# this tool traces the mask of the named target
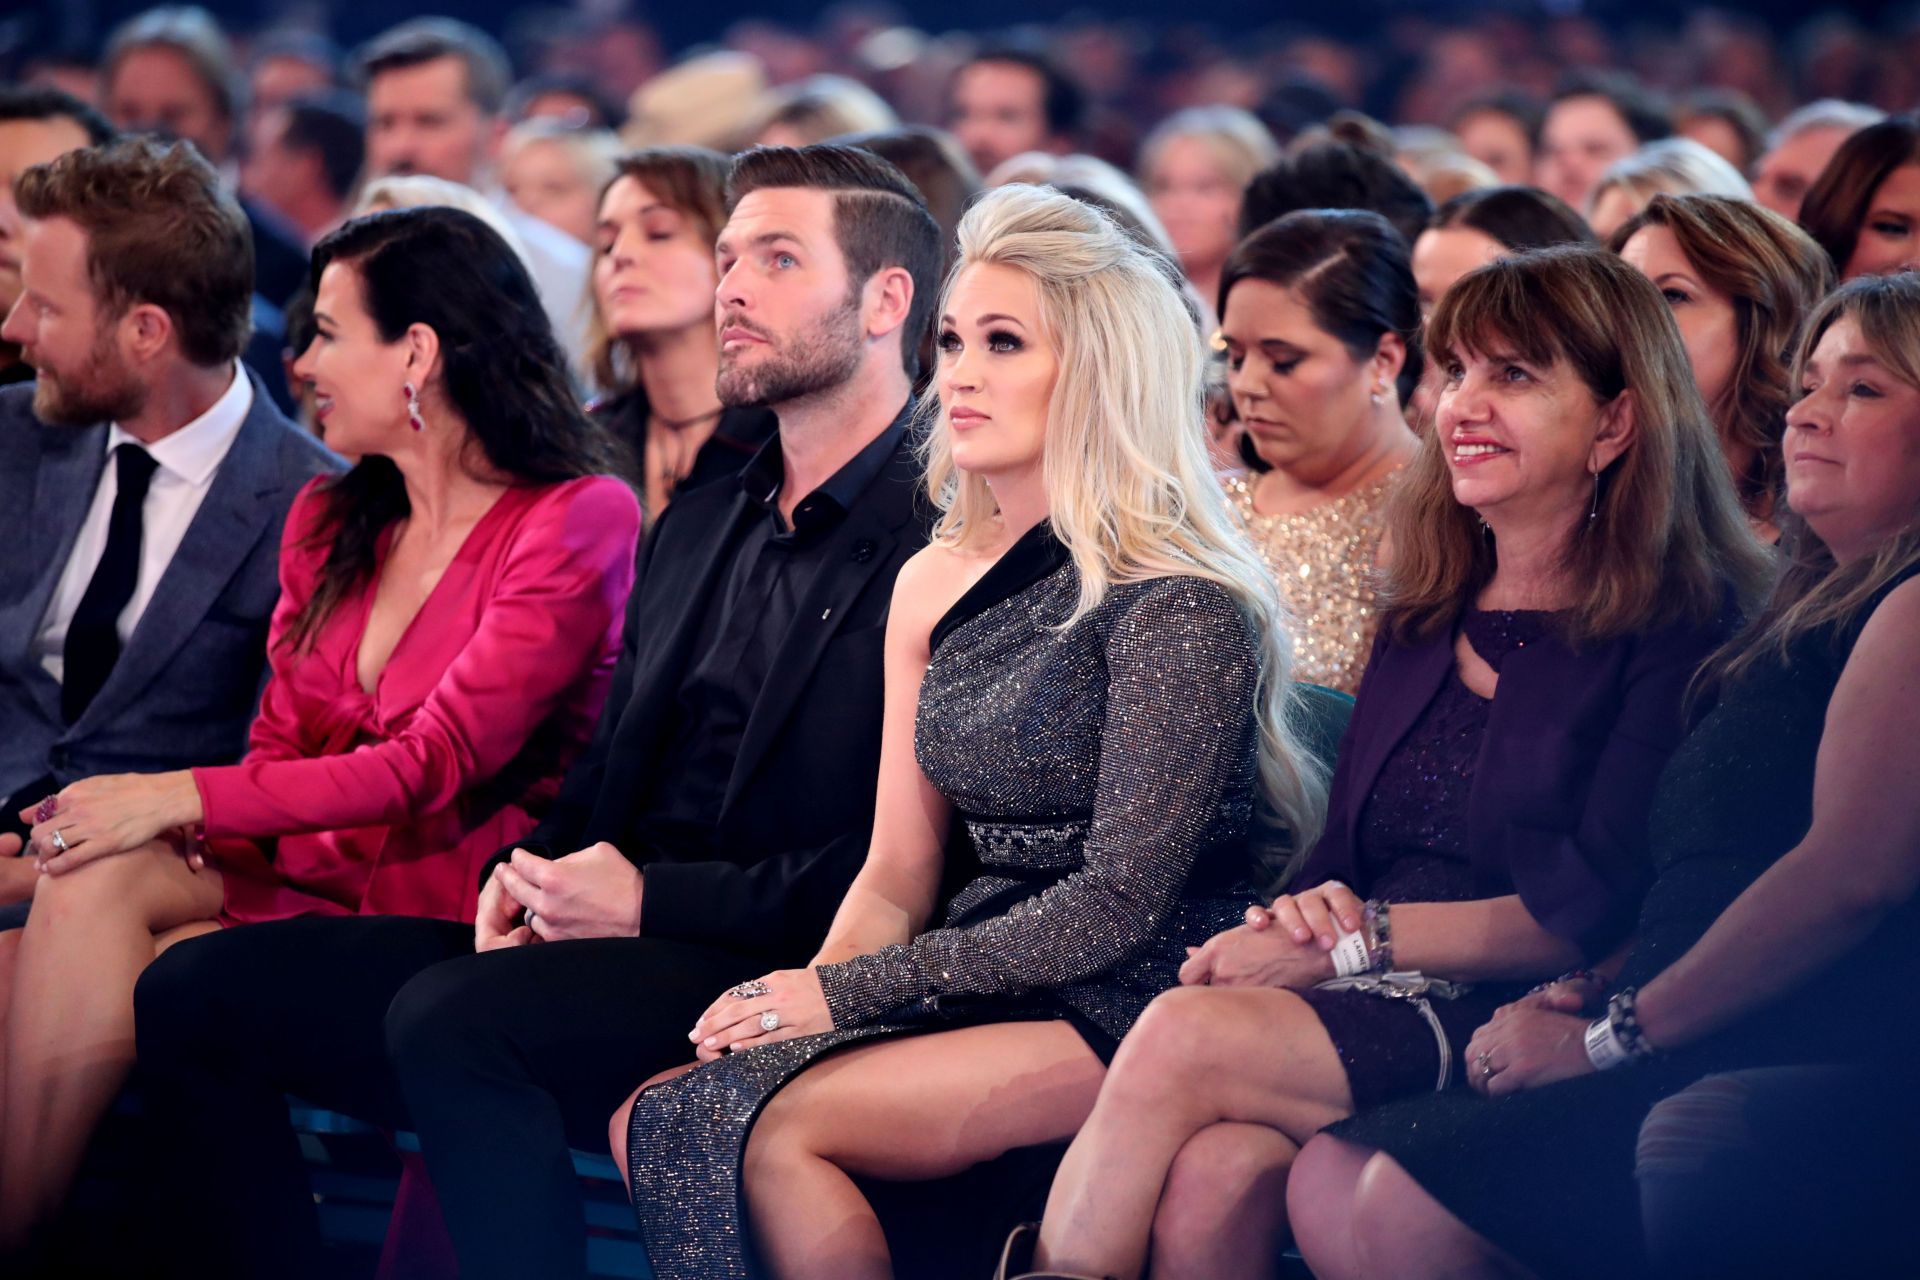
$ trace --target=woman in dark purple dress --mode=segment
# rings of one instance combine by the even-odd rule
[[[1035,1259],[1045,1271],[1135,1277],[1270,1275],[1286,1229],[1282,1188],[1297,1147],[1323,1126],[1397,1097],[1459,1087],[1465,1043],[1493,1009],[1536,981],[1605,956],[1621,942],[1649,876],[1647,814],[1655,778],[1684,731],[1683,702],[1690,676],[1736,624],[1739,598],[1759,590],[1767,560],[1742,518],[1671,315],[1651,282],[1599,249],[1569,246],[1498,261],[1465,277],[1439,303],[1428,336],[1445,379],[1436,420],[1389,518],[1388,616],[1365,676],[1334,780],[1326,833],[1293,878],[1294,890],[1203,946],[1129,1034],[1055,1183]]]
[[[1920,462],[1920,275],[1860,279],[1841,288],[1809,318],[1785,440],[1790,562],[1764,614],[1704,672],[1701,691],[1711,708],[1671,760],[1652,807],[1654,880],[1606,1011],[1580,1008],[1580,992],[1552,990],[1503,1008],[1469,1045],[1477,1096],[1408,1099],[1346,1123],[1312,1142],[1288,1191],[1301,1219],[1301,1246],[1318,1277],[1636,1277],[1648,1268],[1634,1178],[1636,1137],[1643,1168],[1673,1136],[1673,1114],[1650,1136],[1640,1127],[1656,1104],[1716,1072],[1837,1063],[1849,1096],[1817,1098],[1805,1116],[1830,1115],[1823,1138],[1874,1117],[1889,1138],[1910,1127],[1920,1031],[1911,979],[1920,955],[1920,766],[1912,747],[1920,706]],[[1697,1224],[1722,1242],[1692,1265],[1711,1275],[1910,1275],[1912,1148],[1890,1160],[1872,1134],[1843,1156],[1850,1167],[1806,1166],[1804,1181],[1845,1185],[1876,1159],[1891,1166],[1863,1229],[1818,1236],[1819,1197],[1778,1194],[1758,1235],[1776,1245],[1755,1270],[1753,1240],[1726,1241],[1727,1220]],[[1693,1112],[1712,1122],[1714,1101],[1695,1095]]]

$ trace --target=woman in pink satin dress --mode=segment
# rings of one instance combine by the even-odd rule
[[[33,808],[29,853],[43,869],[27,926],[0,943],[0,998],[5,998],[5,1086],[0,1138],[0,1258],[22,1251],[60,1204],[91,1132],[133,1064],[133,983],[160,949],[213,928],[307,914],[400,913],[471,921],[484,859],[532,828],[593,729],[616,659],[641,518],[633,490],[612,475],[619,449],[580,411],[533,286],[511,249],[475,217],[438,207],[385,213],[350,222],[314,251],[317,337],[295,368],[313,386],[329,445],[360,460],[346,475],[312,482],[290,510],[281,558],[281,595],[267,639],[271,668],[245,760],[233,766],[83,779]]]

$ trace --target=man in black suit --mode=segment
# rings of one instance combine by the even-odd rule
[[[280,1100],[283,1089],[390,1126],[416,1129],[466,1277],[584,1275],[586,1230],[568,1145],[601,1148],[609,1115],[640,1080],[692,1058],[686,1029],[727,985],[809,957],[864,856],[873,816],[882,708],[882,642],[894,575],[928,535],[908,399],[941,256],[938,230],[912,186],[886,162],[847,147],[750,151],[733,168],[733,214],[719,241],[719,392],[727,405],[764,403],[776,411],[780,431],[733,484],[716,483],[676,498],[642,549],[621,661],[594,741],[543,824],[487,868],[475,931],[419,919],[300,920],[227,931],[172,948],[144,977],[136,998],[142,1063],[171,1164],[166,1184],[193,1189],[172,1225],[206,1227],[215,1238],[176,1242],[198,1274],[295,1274],[312,1263],[313,1213]]]

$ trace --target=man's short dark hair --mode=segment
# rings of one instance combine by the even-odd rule
[[[850,291],[856,294],[879,270],[896,267],[906,270],[912,280],[913,296],[902,338],[903,365],[909,377],[917,377],[922,336],[929,326],[938,291],[943,260],[940,230],[917,189],[896,167],[868,151],[845,145],[826,143],[797,148],[756,146],[735,158],[727,180],[729,207],[754,190],[777,188],[806,188],[831,192],[835,197],[835,236],[848,270]]]
[[[86,231],[88,271],[96,301],[108,315],[118,315],[139,302],[157,306],[169,314],[185,359],[207,368],[238,358],[252,330],[253,252],[249,222],[210,165],[190,143],[163,144],[138,136],[106,146],[79,149],[25,170],[16,183],[16,201],[22,216],[29,219],[67,218]]]
[[[1087,112],[1086,95],[1077,83],[1060,70],[1049,58],[1031,50],[1014,47],[998,46],[981,51],[966,63],[965,68],[990,62],[1019,66],[1036,74],[1043,82],[1043,110],[1050,135],[1076,139],[1084,129]]]
[[[98,146],[114,141],[118,135],[115,129],[97,109],[68,93],[50,86],[27,85],[0,87],[0,122],[69,119],[86,133],[89,145]]]
[[[1624,73],[1591,70],[1572,73],[1561,80],[1550,100],[1549,108],[1569,99],[1581,97],[1597,97],[1606,100],[1620,116],[1641,144],[1672,136],[1674,131],[1668,107],[1664,100],[1632,77]]]
[[[342,200],[352,191],[364,159],[365,113],[357,97],[340,90],[296,95],[283,106],[288,119],[280,144],[290,150],[318,152],[329,192]]]
[[[119,63],[131,53],[148,48],[166,48],[181,56],[209,91],[218,114],[231,123],[239,118],[244,94],[236,73],[231,43],[211,13],[198,6],[166,6],[146,10],[117,27],[108,38],[102,72],[102,83],[111,82]]]
[[[1300,209],[1361,209],[1379,213],[1411,244],[1425,227],[1434,207],[1423,190],[1391,160],[1347,143],[1329,142],[1309,146],[1253,177],[1243,199],[1241,233],[1243,237],[1277,218]]]
[[[499,115],[512,79],[509,60],[497,40],[475,27],[451,18],[429,17],[407,21],[377,36],[359,51],[356,60],[358,82],[364,87],[383,72],[418,66],[445,58],[459,59],[466,68],[466,96],[487,116]]]

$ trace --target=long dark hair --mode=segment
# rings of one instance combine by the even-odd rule
[[[623,470],[618,445],[584,414],[574,394],[566,363],[533,284],[517,253],[480,219],[450,207],[423,207],[374,213],[349,221],[315,246],[309,279],[316,293],[322,272],[332,263],[350,263],[360,279],[367,310],[383,340],[398,341],[414,323],[431,327],[440,339],[439,372],[445,395],[465,422],[470,440],[493,470],[521,484],[544,484]],[[325,506],[313,540],[332,544],[315,589],[294,625],[288,642],[296,648],[310,644],[332,611],[372,574],[380,534],[411,511],[403,478],[390,458],[370,454],[322,490]]]
[[[1842,144],[1807,193],[1800,210],[1799,224],[1830,255],[1836,276],[1844,276],[1874,196],[1884,180],[1897,169],[1920,160],[1920,116],[1895,116],[1855,132]]]

